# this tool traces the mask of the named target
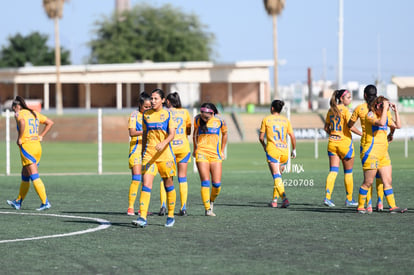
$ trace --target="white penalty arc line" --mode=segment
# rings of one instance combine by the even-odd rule
[[[8,240],[0,240],[0,244],[3,243],[7,243],[25,241],[39,240],[41,239],[54,238],[65,237],[84,234],[90,233],[105,229],[111,226],[110,222],[104,219],[88,217],[76,216],[65,215],[53,214],[28,213],[8,212],[0,212],[0,214],[8,214],[23,215],[42,216],[46,216],[62,218],[81,219],[91,220],[99,222],[100,224],[98,227],[85,230],[77,231],[68,233],[43,236]]]

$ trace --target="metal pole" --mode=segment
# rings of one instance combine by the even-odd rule
[[[62,92],[62,88],[60,78],[60,70],[61,60],[60,49],[59,28],[59,17],[55,17],[54,19],[55,23],[55,53],[56,73],[56,111],[58,115],[62,115],[63,113]]]
[[[273,98],[275,98],[275,99],[279,97],[278,92],[278,65],[277,46],[277,16],[275,13],[272,17],[273,21],[273,43],[274,63],[274,93]]]
[[[318,159],[318,130],[319,129],[315,128],[315,140],[314,138],[315,144],[315,159]]]
[[[288,146],[289,152],[288,157],[287,172],[289,173],[291,170],[291,140],[289,135],[287,135]],[[287,102],[286,104],[286,108],[287,116],[288,120],[290,121],[291,116],[290,103],[291,102]]]
[[[405,158],[408,158],[408,131],[405,131]]]
[[[6,111],[6,175],[9,176],[10,174],[10,112],[8,108]]]
[[[339,4],[338,31],[338,71],[337,82],[338,87],[336,88],[340,89],[342,87],[343,67],[343,0],[339,0]]]
[[[102,110],[100,107],[98,110],[98,174],[102,175]]]
[[[195,158],[193,158],[193,172],[196,173],[197,173],[197,169],[196,162]],[[197,114],[197,108],[193,108],[193,117],[194,119]],[[193,143],[193,149],[195,145]]]

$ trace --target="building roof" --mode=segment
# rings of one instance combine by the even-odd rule
[[[404,77],[392,77],[392,82],[398,86],[398,88],[402,89],[409,88],[414,88],[414,76],[406,76]]]
[[[267,60],[262,61],[247,61],[231,63],[216,63],[204,61],[196,62],[162,62],[158,63],[146,62],[123,64],[65,65],[60,67],[60,79],[61,83],[178,83],[183,82],[196,83],[219,82],[269,82],[269,67],[273,65],[273,61]],[[0,69],[0,83],[54,83],[56,80],[56,66],[31,66],[29,67]]]

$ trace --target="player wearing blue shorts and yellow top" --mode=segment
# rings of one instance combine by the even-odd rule
[[[324,204],[329,207],[334,207],[335,205],[332,200],[332,195],[335,182],[339,169],[340,160],[342,160],[344,171],[344,180],[346,195],[345,206],[350,207],[354,207],[358,204],[352,199],[353,191],[353,176],[352,172],[354,160],[354,149],[351,131],[359,135],[362,135],[360,131],[354,127],[348,129],[348,122],[351,116],[351,115],[347,107],[351,102],[351,95],[349,91],[343,89],[334,91],[330,101],[330,108],[326,116],[325,125],[324,129],[329,136],[328,151],[330,170],[326,180],[326,188]]]
[[[364,181],[359,190],[359,198],[357,211],[362,214],[367,213],[366,209],[364,207],[367,194],[378,171],[379,172],[384,186],[384,194],[390,208],[390,213],[403,213],[408,210],[396,206],[392,185],[392,170],[391,161],[388,152],[388,144],[387,131],[388,127],[399,129],[401,124],[396,104],[390,103],[387,99],[382,96],[378,96],[370,105],[370,110],[366,116],[365,124],[366,136],[366,140],[362,149],[363,159],[362,157],[362,162],[364,174]],[[393,110],[395,115],[395,120],[389,117],[388,112],[389,109]]]
[[[369,111],[369,103],[373,101],[377,96],[377,88],[373,85],[367,85],[364,90],[364,98],[366,102],[359,105],[355,108],[348,123],[348,127],[352,127],[356,122],[359,118],[362,130],[362,134],[360,144],[360,156],[361,162],[363,158],[362,149],[365,145],[364,144],[366,141],[366,137],[365,122],[366,116]],[[377,194],[378,198],[376,207],[377,211],[383,211],[383,196],[384,196],[382,180],[381,179],[379,173],[377,173],[376,178],[376,182]],[[366,207],[367,212],[372,213],[372,188],[370,188],[367,197],[367,209]],[[392,139],[393,134],[394,128],[392,128],[392,132],[388,136],[390,142]]]
[[[142,164],[143,184],[140,196],[140,217],[131,223],[137,226],[144,227],[147,225],[147,217],[153,181],[158,172],[163,180],[167,195],[167,200],[168,214],[165,226],[170,228],[175,224],[174,211],[176,200],[176,193],[173,182],[173,178],[176,174],[176,167],[175,158],[170,143],[173,139],[175,134],[176,125],[169,111],[162,108],[165,100],[165,93],[160,89],[154,89],[151,94],[151,103],[152,109],[145,111],[143,116]]]
[[[201,195],[205,210],[205,216],[216,216],[213,210],[214,203],[221,190],[222,162],[224,158],[224,150],[227,143],[227,126],[224,120],[218,115],[218,111],[215,105],[211,103],[203,103],[200,109],[201,113],[195,117],[194,122],[193,141],[194,147],[193,156],[194,156],[199,173],[201,184]],[[211,175],[212,186],[210,194],[210,173]]]
[[[128,129],[130,138],[129,155],[129,168],[131,169],[132,177],[129,192],[128,201],[129,207],[128,205],[127,215],[135,215],[134,208],[139,186],[141,181],[142,154],[142,116],[145,111],[151,108],[150,97],[147,93],[143,92],[140,94],[138,110],[133,111],[130,115],[128,122]]]
[[[287,163],[289,156],[289,151],[287,139],[287,135],[289,135],[292,143],[292,150],[291,157],[296,158],[296,140],[290,121],[285,117],[280,114],[284,106],[284,102],[280,100],[273,100],[271,107],[271,114],[263,119],[261,124],[260,131],[259,140],[263,147],[266,154],[268,165],[274,181],[274,184],[272,200],[269,205],[275,209],[277,206],[277,200],[280,196],[282,199],[282,208],[287,208],[290,204],[285,192],[284,186],[281,175]]]
[[[180,211],[180,216],[187,216],[187,202],[188,192],[187,171],[188,163],[191,162],[191,151],[189,142],[188,137],[191,133],[191,119],[188,110],[182,107],[180,98],[177,92],[169,93],[166,99],[166,104],[175,121],[177,126],[175,135],[173,141],[171,142],[173,151],[176,159],[178,174],[178,178],[181,204]],[[165,190],[162,186],[160,190]]]
[[[41,144],[40,143],[51,128],[54,122],[38,112],[34,111],[28,107],[23,97],[17,96],[12,104],[12,108],[15,113],[15,117],[17,126],[18,133],[17,144],[20,149],[20,154],[22,163],[21,182],[18,196],[14,201],[7,200],[7,204],[18,210],[21,208],[21,205],[29,190],[30,186],[30,179],[33,183],[33,185],[41,201],[40,207],[36,210],[41,211],[49,209],[51,205],[48,200],[46,193],[45,187],[38,173],[38,167],[42,152]],[[41,133],[39,133],[39,127],[40,123],[45,125]]]

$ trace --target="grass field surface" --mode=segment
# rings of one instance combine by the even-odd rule
[[[267,206],[272,197],[273,181],[266,164],[264,152],[259,144],[229,144],[228,157],[223,163],[222,191],[215,203],[216,217],[205,217],[200,195],[200,182],[190,163],[188,177],[189,186],[188,217],[177,216],[174,228],[164,228],[165,217],[149,216],[147,228],[137,228],[131,225],[132,218],[126,215],[128,191],[131,178],[127,162],[128,144],[103,144],[103,175],[97,175],[97,144],[44,143],[40,174],[44,182],[52,208],[40,213],[35,210],[41,203],[32,186],[20,212],[10,208],[5,199],[14,199],[18,193],[20,164],[16,146],[12,146],[11,176],[0,176],[1,185],[0,194],[0,247],[2,251],[0,269],[2,274],[21,273],[66,274],[167,274],[313,274],[342,273],[365,274],[411,274],[414,267],[414,238],[410,235],[413,231],[414,157],[404,158],[404,143],[396,141],[389,146],[393,167],[393,184],[397,205],[410,208],[406,214],[374,213],[370,215],[358,215],[354,208],[344,208],[345,193],[342,168],[337,177],[333,197],[337,207],[328,209],[323,204],[325,181],[329,168],[325,142],[319,143],[319,159],[314,159],[314,144],[310,142],[298,142],[297,157],[292,164],[296,171],[282,175],[287,185],[286,190],[291,206],[286,209],[273,209]],[[354,200],[362,181],[362,169],[357,155],[354,168]],[[152,193],[150,211],[159,212],[159,180],[157,176]],[[0,159],[0,173],[5,173],[5,159]],[[177,192],[177,206],[175,212],[179,211],[179,192]],[[0,152],[4,157],[4,145]]]

